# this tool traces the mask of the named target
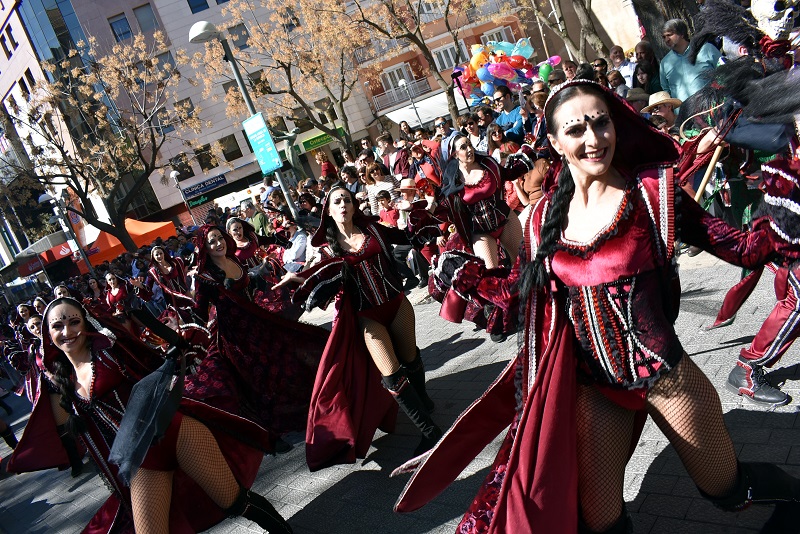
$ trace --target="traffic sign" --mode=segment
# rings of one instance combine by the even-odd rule
[[[279,154],[276,148],[262,113],[258,113],[244,120],[242,124],[246,135],[248,139],[263,173],[266,174],[274,172],[282,167],[282,162]]]

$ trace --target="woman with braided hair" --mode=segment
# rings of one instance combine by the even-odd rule
[[[506,307],[518,294],[523,316],[522,350],[486,393],[457,421],[408,484],[396,507],[400,512],[416,509],[443,489],[496,434],[511,427],[482,488],[462,521],[459,532],[631,532],[623,497],[624,469],[648,414],[669,439],[701,493],[723,509],[737,510],[751,503],[779,503],[765,531],[774,532],[795,523],[800,504],[800,482],[773,465],[739,463],[722,417],[721,402],[712,384],[685,353],[675,332],[677,285],[673,263],[675,239],[698,246],[731,263],[753,267],[771,260],[774,254],[774,234],[763,224],[750,233],[738,231],[709,215],[675,184],[671,171],[678,154],[674,141],[650,128],[628,105],[591,81],[573,80],[553,89],[545,108],[551,146],[562,158],[555,164],[525,232],[525,252],[506,278],[471,260],[444,257],[437,275],[461,294]],[[484,431],[476,437],[475,426],[483,424]]]
[[[142,462],[128,480],[120,474],[120,468],[108,460],[135,383],[156,368],[161,360],[158,354],[128,335],[119,325],[109,325],[116,333],[101,325],[73,298],[59,298],[49,304],[44,315],[43,355],[45,363],[61,396],[61,406],[68,414],[67,428],[85,443],[113,493],[87,526],[84,532],[181,532],[206,530],[227,516],[242,515],[272,533],[292,533],[291,528],[266,499],[246,489],[254,481],[263,453],[242,442],[267,446],[266,432],[254,424],[204,403],[184,398],[161,440],[150,445]],[[27,451],[45,465],[52,452],[47,446],[47,435],[45,427],[27,440],[28,429],[14,455]],[[210,429],[206,424],[225,431]]]
[[[426,393],[424,366],[416,343],[414,310],[403,292],[403,285],[394,265],[391,244],[409,244],[406,235],[398,229],[378,224],[377,218],[364,216],[357,208],[355,194],[339,184],[333,187],[324,199],[321,224],[310,241],[313,246],[322,247],[323,261],[299,273],[287,273],[276,287],[294,282],[303,284],[295,291],[293,300],[305,303],[306,309],[325,308],[335,299],[337,312],[330,337],[317,373],[306,433],[306,456],[309,467],[314,470],[338,463],[350,463],[365,456],[377,428],[393,431],[396,410],[392,397],[406,413],[423,435],[414,456],[429,450],[441,436],[441,430],[432,419],[433,402]],[[379,379],[386,390],[379,388]]]

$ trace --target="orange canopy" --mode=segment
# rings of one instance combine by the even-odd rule
[[[138,247],[149,245],[158,237],[165,239],[176,234],[175,225],[171,222],[150,223],[131,219],[125,219],[125,227]],[[107,260],[112,260],[126,251],[118,239],[105,232],[101,232],[97,239],[89,248],[89,260],[95,266]]]

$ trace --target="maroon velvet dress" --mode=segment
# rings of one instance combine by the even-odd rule
[[[359,226],[365,234],[365,239],[360,249],[340,257],[333,257],[329,250],[322,249],[330,257],[308,270],[297,273],[306,280],[295,292],[295,301],[305,301],[307,310],[316,307],[325,308],[335,299],[336,313],[331,334],[322,357],[314,386],[306,431],[306,457],[309,468],[313,471],[337,464],[355,462],[357,458],[364,458],[378,428],[390,433],[394,428],[398,408],[391,396],[381,385],[381,377],[364,344],[363,333],[358,326],[357,317],[363,316],[387,325],[392,322],[403,299],[402,284],[391,263],[390,243],[407,244],[408,240],[400,230],[371,222]],[[353,274],[349,284],[343,281],[343,270],[345,261]]]
[[[177,310],[185,322],[191,320],[192,310],[195,305],[194,300],[188,296],[188,289],[189,285],[186,279],[186,269],[183,261],[180,257],[176,257],[165,260],[170,264],[171,268],[168,273],[164,273],[161,267],[154,262],[149,271],[149,276],[146,283],[147,288],[151,291],[154,284],[158,284],[161,289],[167,304]]]
[[[269,312],[279,315],[287,319],[295,321],[299,319],[303,312],[302,307],[292,303],[291,299],[293,291],[284,286],[273,291],[272,286],[278,283],[285,272],[281,261],[272,256],[282,258],[284,248],[276,244],[269,244],[269,238],[255,235],[255,231],[248,233],[248,244],[244,247],[237,247],[235,253],[236,258],[247,270],[261,265],[266,257],[267,268],[262,271],[262,277],[266,283],[263,287],[252,291],[253,302]],[[264,243],[267,248],[262,248]]]
[[[669,168],[642,172],[628,187],[613,221],[589,243],[574,243],[562,238],[552,261],[553,286],[532,294],[527,303],[523,349],[492,385],[456,422],[410,481],[396,508],[402,512],[416,509],[444,489],[482,448],[510,423],[511,427],[481,490],[463,518],[458,531],[466,533],[539,532],[576,532],[578,519],[575,405],[577,379],[594,384],[610,399],[627,409],[642,410],[649,385],[678,363],[684,354],[672,324],[677,313],[671,285],[675,211],[680,219],[681,239],[732,263],[752,267],[767,261],[773,253],[769,235],[764,232],[743,233],[708,215],[674,183]],[[492,276],[477,263],[467,263],[453,280],[455,290],[513,311],[512,303],[521,267],[521,258],[507,278]],[[526,257],[535,255],[541,223],[550,203],[545,198],[537,204],[526,231]]]
[[[87,332],[91,339],[93,377],[89,399],[77,395],[73,403],[74,409],[87,425],[87,431],[80,436],[97,465],[112,494],[85,528],[85,533],[134,532],[130,511],[130,491],[119,478],[117,466],[107,461],[133,385],[142,377],[156,369],[162,361],[158,354],[118,330],[117,334],[124,342],[114,340],[108,333]],[[195,482],[178,468],[175,449],[181,417],[188,415],[202,421],[212,432],[234,476],[241,485],[248,487],[253,483],[265,451],[270,447],[268,433],[250,421],[206,403],[184,397],[163,439],[150,447],[141,467],[149,469],[175,471],[173,482],[169,524],[169,532],[194,532],[207,529],[225,518],[223,511],[205,494]],[[8,468],[13,473],[47,468],[64,463],[65,456],[55,429],[49,402],[38,402]],[[54,350],[51,344],[45,350]]]
[[[197,315],[207,320],[210,305],[216,308],[216,321],[212,327],[212,347],[205,361],[218,360],[216,364],[230,369],[234,377],[242,414],[253,419],[276,435],[302,430],[305,426],[314,378],[328,335],[326,330],[316,326],[289,320],[266,311],[251,301],[250,278],[246,270],[240,266],[242,275],[237,279],[229,279],[206,258],[205,246],[200,248],[199,274],[196,281]],[[212,384],[200,384],[197,395],[224,393]],[[232,238],[224,233],[230,260],[238,263],[233,254],[236,248]],[[211,230],[207,227],[203,227],[204,235]]]
[[[498,240],[510,213],[510,209],[504,198],[504,183],[521,177],[529,170],[527,165],[518,160],[507,167],[501,167],[492,157],[476,155],[476,160],[483,169],[483,176],[479,183],[452,188],[456,190],[440,200],[444,211],[456,229],[458,235],[452,237],[445,246],[445,250],[465,250],[472,253],[472,239],[475,234],[488,234]],[[500,334],[513,332],[516,328],[516,322],[496,307],[490,307],[486,314],[483,306],[475,302],[466,302],[455,296],[450,296],[448,291],[439,291],[431,285],[431,295],[442,303],[441,316],[449,321],[458,323],[466,319],[487,330],[491,334]],[[447,182],[443,186],[443,193],[448,191]],[[462,202],[455,201],[455,196],[459,196]]]

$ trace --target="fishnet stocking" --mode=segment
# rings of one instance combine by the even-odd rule
[[[400,367],[400,362],[412,362],[416,356],[415,318],[413,308],[408,300],[404,298],[395,317],[388,329],[378,322],[364,317],[359,317],[359,322],[363,330],[365,343],[369,353],[382,376],[388,376],[398,371]]]
[[[176,447],[176,456],[181,469],[189,475],[217,505],[224,509],[229,508],[234,502],[240,491],[239,485],[229,467],[214,437],[206,426],[192,418],[183,416]]]
[[[500,236],[500,243],[504,248],[512,264],[516,260],[521,242],[523,238],[523,234],[520,222],[515,212],[511,211],[507,221]],[[473,241],[472,245],[474,254],[484,260],[487,268],[494,268],[499,267],[498,246],[498,240],[487,234],[477,234],[473,236]]]
[[[634,421],[634,412],[622,408],[610,401],[593,386],[579,385],[577,397],[577,429],[579,502],[584,523],[591,530],[601,532],[613,525],[619,518],[623,509],[623,484],[626,464]]]
[[[138,534],[169,534],[169,514],[171,499],[173,471],[156,471],[144,468],[140,468],[133,477],[130,484],[132,508],[135,529]]]
[[[685,353],[679,364],[655,383],[647,395],[648,412],[676,450],[687,471],[699,489],[711,496],[723,496],[729,494],[736,484],[738,465],[733,445],[723,419],[720,400],[716,390],[705,375]]]
[[[523,231],[517,214],[512,210],[509,214],[507,222],[503,227],[503,231],[500,237],[500,241],[506,252],[512,265],[513,265],[518,255],[520,246],[523,239]]]
[[[61,395],[56,393],[49,395],[52,412],[55,420],[56,426],[60,426],[66,424],[69,418],[69,415],[60,404]]]

